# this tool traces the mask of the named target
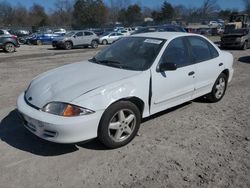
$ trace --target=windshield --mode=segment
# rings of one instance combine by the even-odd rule
[[[74,32],[69,32],[64,35],[66,37],[70,37],[74,35],[76,33]]]
[[[249,30],[247,29],[237,29],[230,31],[233,33],[245,34],[248,34]]]
[[[124,69],[142,71],[147,69],[151,66],[165,42],[165,40],[164,39],[160,39],[140,37],[129,37],[127,38],[123,38],[116,42],[108,48],[107,48],[96,55],[91,61],[92,62],[105,65],[119,68]]]

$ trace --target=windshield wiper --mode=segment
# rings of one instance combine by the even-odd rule
[[[100,60],[99,62],[94,56],[91,60],[90,58],[89,61],[100,64]]]
[[[132,68],[128,66],[120,63],[121,62],[110,60],[97,60],[94,56],[91,60],[90,58],[90,61],[95,63],[100,64],[107,65],[120,68],[122,69],[126,68],[128,69]]]

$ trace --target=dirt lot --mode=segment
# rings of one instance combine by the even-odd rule
[[[33,135],[24,128],[19,120],[15,109],[17,96],[25,89],[33,77],[47,70],[66,64],[88,59],[95,54],[98,50],[86,49],[80,49],[69,52],[49,50],[50,46],[35,47],[22,47],[14,54],[6,54],[0,51],[0,180],[0,188],[6,188],[63,187],[67,188],[74,187],[115,187],[147,187],[151,188],[162,187],[250,187],[250,118],[249,114],[250,98],[250,49],[246,51],[231,51],[235,58],[235,74],[224,98],[220,103],[212,104],[197,100],[166,111],[145,120],[140,129],[140,135],[135,138],[132,143],[120,149],[108,150],[95,140],[88,143],[75,145],[63,145],[50,143],[42,140]],[[33,51],[29,56],[29,48]]]

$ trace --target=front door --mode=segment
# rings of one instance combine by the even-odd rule
[[[168,70],[161,72],[156,70],[152,70],[152,91],[151,110],[151,114],[153,114],[166,109],[177,105],[185,102],[191,100],[194,92],[195,75],[196,69],[196,65],[191,63],[193,62],[190,59],[186,41],[183,37],[181,37],[174,39],[169,43],[164,52],[159,63],[159,64],[166,63],[176,64],[177,68],[176,70]]]

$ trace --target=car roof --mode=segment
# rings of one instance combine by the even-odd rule
[[[144,37],[156,38],[169,40],[170,39],[183,36],[199,36],[199,35],[191,33],[179,32],[149,32],[147,33],[142,33],[133,35],[133,36]]]

